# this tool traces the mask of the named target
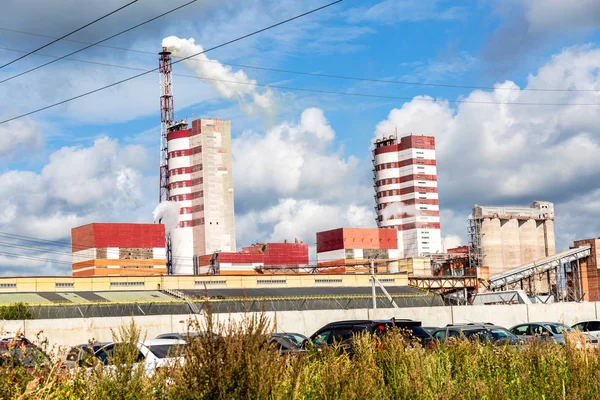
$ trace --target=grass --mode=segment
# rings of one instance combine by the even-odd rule
[[[576,333],[568,337],[566,346],[537,342],[524,346],[501,346],[459,340],[427,349],[410,346],[399,331],[390,331],[382,339],[363,335],[356,338],[352,357],[335,348],[312,350],[300,355],[282,356],[275,350],[264,345],[263,335],[271,331],[272,323],[263,314],[250,314],[241,322],[216,323],[209,314],[201,323],[189,322],[189,330],[206,330],[208,334],[187,344],[185,355],[185,364],[162,370],[151,378],[144,375],[142,369],[135,367],[136,350],[115,354],[114,369],[108,370],[99,365],[67,374],[58,363],[31,370],[20,367],[0,368],[0,397],[4,399],[238,399],[467,399],[600,399],[600,349],[580,349],[574,344],[580,339]],[[133,323],[114,333],[115,340],[135,344],[140,338],[140,333]],[[213,333],[218,333],[221,339],[213,339]]]

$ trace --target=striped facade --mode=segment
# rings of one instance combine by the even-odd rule
[[[370,260],[382,261],[395,260],[399,258],[398,242],[397,238],[398,232],[394,230],[374,228],[339,228],[333,230],[318,232],[316,236],[317,240],[316,247],[318,265],[323,267],[332,266],[340,266],[338,267],[361,265],[367,269]]]
[[[193,274],[193,257],[211,254],[217,251],[236,251],[235,238],[231,144],[231,121],[212,119],[200,119],[192,122],[191,129],[187,129],[187,125],[178,125],[167,134],[168,183],[170,192],[170,201],[178,202],[180,206],[180,225],[171,234],[171,243],[174,274]]]
[[[95,223],[71,229],[72,251],[72,273],[73,277],[98,276],[162,275],[166,273],[166,263],[164,225],[160,224],[106,224]]]
[[[398,230],[398,248],[400,258],[417,257],[426,253],[442,252],[435,147],[435,137],[411,135],[398,139],[394,136],[376,140],[373,152],[375,200],[378,227]]]

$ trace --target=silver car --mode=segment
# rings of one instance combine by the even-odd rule
[[[572,330],[569,326],[561,323],[551,322],[534,322],[530,323],[525,323],[514,326],[509,331],[519,338],[527,340],[543,340],[552,341],[557,343],[564,344],[565,340],[564,333],[569,332]]]

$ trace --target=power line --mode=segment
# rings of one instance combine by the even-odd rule
[[[189,78],[208,81],[212,81],[268,88],[324,94],[358,97],[373,98],[392,100],[419,101],[436,102],[441,101],[437,99],[373,94],[353,92],[355,93],[319,89],[315,89],[295,87],[272,84],[262,84],[254,82],[244,82],[220,79],[188,74],[173,73],[174,76]],[[490,105],[510,105],[533,106],[599,106],[600,103],[547,103],[525,102],[505,102],[487,101],[459,100],[446,99],[442,100],[452,103],[483,104]],[[93,61],[68,58],[71,61],[103,66],[144,72],[135,77],[153,72],[157,70],[148,71],[141,68],[118,65]],[[36,112],[41,110],[39,110],[0,122],[2,124]],[[0,47],[2,49],[12,51],[20,51],[15,49]],[[47,57],[56,57],[50,55],[36,54]],[[53,107],[49,105],[47,108]]]
[[[37,70],[61,60],[90,48],[114,38],[160,18],[196,2],[198,0],[191,0],[189,2],[177,7],[170,10],[150,19],[108,37],[99,41],[92,43],[87,46],[55,59],[46,63],[22,72],[8,78],[6,78],[0,81],[0,84],[24,75],[33,71]]]
[[[3,65],[0,68],[1,69],[18,61],[30,55],[59,41],[101,20],[106,18],[111,15],[112,15],[125,8],[126,8],[140,0],[134,0],[105,15],[81,27],[46,44],[36,49],[31,51],[26,54]]]
[[[487,90],[510,91],[560,92],[598,92],[600,89],[549,88],[524,88],[500,87],[435,83],[429,83],[413,81],[392,80],[351,76],[318,73],[265,67],[261,66],[233,63],[226,63],[214,60],[200,60],[192,58],[190,61],[206,63],[212,63],[236,67],[300,75],[358,81],[377,83],[397,84],[418,86],[451,88],[456,89],[474,89]],[[156,57],[156,54],[152,52],[133,49],[115,46],[101,45],[97,45],[100,47],[148,55]],[[0,27],[0,30],[17,33],[48,38],[54,38],[51,36],[43,35],[34,33]],[[85,44],[91,44],[90,42],[71,40],[66,40],[74,43]],[[20,51],[18,50],[4,48],[5,50]],[[175,59],[179,59],[181,57],[171,56]]]
[[[30,256],[26,256],[18,254],[11,253],[0,251],[0,255],[5,255],[11,257],[17,258],[26,259],[37,261],[51,262],[52,263],[67,265],[72,265],[72,263],[60,260],[43,258]]]
[[[284,24],[303,17],[321,10],[341,2],[342,0],[337,0],[320,7],[319,7],[285,20],[250,33],[205,50],[187,57],[185,57],[173,62],[175,64],[190,58],[194,57],[239,41]],[[50,108],[60,105],[115,86],[148,74],[158,70],[158,67],[133,76],[76,96],[20,115],[0,122],[0,125]]]

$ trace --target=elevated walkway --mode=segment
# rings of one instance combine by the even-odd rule
[[[591,246],[587,245],[567,250],[545,258],[537,260],[531,263],[524,265],[503,273],[491,276],[489,280],[489,290],[497,290],[501,288],[505,288],[511,285],[530,278],[542,273],[557,269],[559,266],[588,257],[591,253]]]

